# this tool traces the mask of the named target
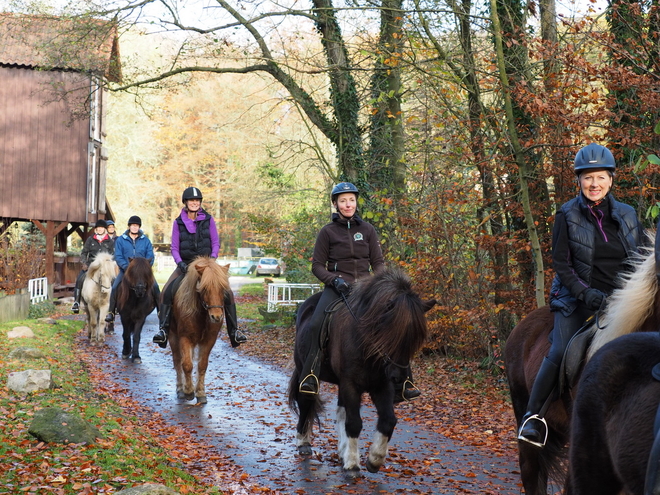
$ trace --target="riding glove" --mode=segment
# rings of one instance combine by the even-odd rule
[[[592,311],[596,311],[600,309],[607,296],[601,291],[597,289],[593,288],[587,288],[582,295],[584,301],[586,306]]]
[[[337,290],[340,294],[344,295],[348,295],[350,291],[351,287],[350,286],[344,279],[340,277],[336,277],[333,281],[333,285],[336,291]]]
[[[177,265],[180,271],[184,274],[187,272],[188,268],[188,264],[183,261],[182,261],[177,264]]]

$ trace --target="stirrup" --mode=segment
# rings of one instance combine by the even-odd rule
[[[318,395],[320,388],[319,381],[318,379],[313,372],[304,377],[304,379],[300,382],[299,387],[299,392],[302,393],[312,395]],[[303,386],[307,381],[310,377],[313,378],[316,384],[316,391],[312,391],[306,390],[303,389]]]
[[[73,306],[72,304],[71,311],[75,314],[79,314],[79,303],[74,301]]]
[[[417,399],[422,395],[421,391],[410,379],[406,379],[403,385],[401,395],[404,401],[411,401]],[[406,395],[407,393],[411,393],[413,396],[408,398]]]
[[[540,448],[544,447],[547,441],[548,435],[548,427],[545,419],[537,414],[533,414],[524,420],[519,430],[517,438],[518,440],[526,442]],[[545,430],[545,434],[543,442],[536,442],[522,435],[522,431],[530,420],[534,420],[538,421],[542,423]]]
[[[115,316],[114,312],[110,311],[112,312],[108,312],[105,318],[105,322],[112,323],[114,323],[115,317]]]
[[[236,330],[233,337],[233,340],[240,344],[245,343],[248,341],[247,337],[244,332],[241,331],[240,328],[236,328]]]

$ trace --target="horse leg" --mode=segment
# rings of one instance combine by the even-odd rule
[[[346,390],[349,387],[340,385],[338,405],[336,419],[336,425],[338,437],[338,445],[339,455],[342,460],[344,470],[353,476],[357,475],[360,471],[359,462],[359,444],[358,440],[362,427],[362,422],[360,414],[360,395],[351,388],[350,392]]]
[[[195,388],[195,395],[198,404],[207,404],[207,399],[205,389],[205,376],[208,366],[209,355],[210,355],[212,344],[207,341],[198,347],[197,374],[197,382]]]
[[[318,396],[308,397],[304,394],[297,393],[296,400],[298,406],[299,416],[296,431],[296,445],[299,455],[308,456],[313,454],[311,443],[313,429],[314,415],[315,408],[317,407]],[[296,387],[299,385],[296,381]]]
[[[175,370],[176,374],[176,390],[177,398],[179,398],[182,393],[183,387],[183,383],[181,367],[182,355],[180,345],[180,340],[177,335],[176,331],[172,331],[172,327],[170,327],[169,338],[170,347],[172,354],[173,362],[173,366]]]
[[[377,393],[371,394],[372,400],[376,408],[378,415],[377,427],[369,452],[366,465],[368,471],[372,473],[378,472],[384,462],[388,452],[388,445],[397,422],[391,395],[387,393]]]
[[[139,346],[141,338],[141,332],[145,321],[146,320],[142,319],[136,322],[131,322],[132,330],[132,349],[131,358],[133,363],[138,364],[143,363],[139,354]]]
[[[195,397],[194,392],[194,388],[192,378],[194,353],[194,349],[190,341],[184,338],[179,340],[180,354],[180,369],[181,373],[177,379],[177,398],[190,401]]]
[[[125,321],[120,315],[121,320],[123,329],[122,336],[123,340],[122,357],[124,359],[128,359],[131,355],[132,350],[131,341],[131,333],[132,329],[131,328],[132,324],[129,320]]]

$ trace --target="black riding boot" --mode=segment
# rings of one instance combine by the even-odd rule
[[[394,404],[404,401],[410,401],[421,396],[421,391],[416,386],[413,381],[411,368],[410,365],[405,369],[401,369],[393,379],[395,395],[394,398]]]
[[[528,403],[527,411],[523,417],[521,426],[518,435],[518,439],[532,444],[540,448],[544,447],[548,433],[547,425],[543,417],[546,407],[550,400],[557,382],[560,367],[545,357],[536,377]]]
[[[170,318],[172,306],[173,305],[164,303],[160,305],[159,318],[159,328],[158,332],[154,335],[153,340],[154,343],[158,344],[161,348],[165,348],[167,345],[167,335],[170,323]]]
[[[236,307],[235,303],[231,303],[225,298],[225,317],[228,335],[233,348],[237,347],[241,344],[247,342],[247,337],[243,333],[238,330]]]
[[[79,306],[81,291],[78,287],[74,288],[74,302],[71,308],[71,309],[74,314],[78,314],[79,312]]]
[[[114,289],[111,291],[108,314],[105,316],[105,321],[109,323],[114,323],[116,306],[116,291]]]

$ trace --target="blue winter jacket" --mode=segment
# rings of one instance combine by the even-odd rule
[[[116,263],[122,271],[126,270],[128,266],[130,258],[141,257],[147,258],[152,266],[154,262],[154,255],[152,243],[140,229],[138,233],[138,237],[134,240],[129,236],[129,230],[126,230],[123,234],[115,239],[114,254]]]

